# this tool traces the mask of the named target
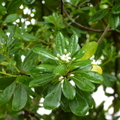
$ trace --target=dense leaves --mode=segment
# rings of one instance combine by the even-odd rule
[[[107,119],[115,120],[119,120],[119,116],[120,102],[119,98],[120,92],[120,74],[119,76],[120,68],[120,33],[120,0],[52,0],[0,0],[0,120],[6,120],[10,119],[21,120],[62,120],[109,120]],[[50,115],[43,115],[40,110],[45,108],[51,110]],[[97,99],[101,100],[99,106],[95,97],[96,93],[98,95]],[[100,99],[104,98],[102,92],[107,99],[103,101]],[[99,89],[101,90],[99,94]]]

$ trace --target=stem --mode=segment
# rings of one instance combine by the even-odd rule
[[[109,61],[110,63],[110,59],[109,59],[102,64],[100,65],[102,66],[106,65]]]
[[[110,26],[109,28],[109,24],[108,24],[105,30],[97,42],[99,43],[97,44],[100,44],[105,36],[109,30]]]
[[[0,74],[1,74],[11,77],[17,77],[17,75],[12,75],[4,72],[0,72]]]

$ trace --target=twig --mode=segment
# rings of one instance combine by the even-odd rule
[[[72,22],[73,23],[79,27],[80,28],[86,30],[95,32],[100,33],[105,31],[103,30],[98,30],[94,29],[84,26],[79,23],[75,22],[75,20],[69,15],[63,5],[63,11],[65,14]],[[111,31],[111,29],[108,29],[108,31]]]
[[[17,77],[17,75],[13,75],[8,73],[2,72],[0,72],[0,74],[1,74],[11,77]]]
[[[100,44],[105,36],[109,30],[109,29],[110,28],[108,24],[105,30],[97,42],[99,43],[97,44]]]
[[[87,3],[87,5],[80,6],[76,6],[72,4],[69,2],[65,2],[67,1],[63,2],[66,3],[78,9],[85,7],[90,5],[90,3]]]

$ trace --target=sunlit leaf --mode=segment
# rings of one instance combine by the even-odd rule
[[[97,50],[98,44],[97,42],[89,42],[85,44],[82,48],[85,52],[84,56],[81,58],[79,59],[81,60],[85,60],[91,57],[95,54],[96,50]]]

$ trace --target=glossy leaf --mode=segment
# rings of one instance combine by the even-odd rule
[[[62,89],[63,93],[66,98],[71,100],[74,99],[74,98],[76,94],[76,93],[75,89],[67,79],[65,79],[63,83],[63,85]]]
[[[90,81],[85,78],[81,76],[76,75],[72,77],[71,78],[75,83],[78,88],[84,91],[88,91],[89,92],[94,91],[95,87]]]
[[[54,65],[46,64],[41,64],[39,65],[35,68],[42,70],[48,70],[53,69],[57,66]]]
[[[80,60],[84,60],[88,59],[94,55],[97,49],[98,45],[98,43],[96,42],[89,42],[85,44],[82,48],[85,52],[84,56],[81,58],[80,59]]]
[[[92,108],[94,104],[94,99],[92,97],[90,93],[82,91],[80,91],[81,94],[87,102],[90,108]]]
[[[30,69],[31,66],[35,64],[37,57],[37,55],[31,50],[27,51],[27,54],[25,56],[25,57],[24,61],[23,61],[21,66],[23,71],[27,71],[28,67]]]
[[[22,4],[22,0],[12,0],[7,7],[7,10],[8,14],[13,13],[17,10],[18,10],[21,4]]]
[[[61,83],[59,83],[61,82],[57,83],[54,85],[53,85],[51,89],[45,98],[43,105],[44,105],[44,108],[49,109],[54,109],[59,105],[61,97]]]
[[[91,64],[91,60],[83,60],[75,62],[74,62],[70,65],[80,67],[82,66],[85,66],[89,64]]]
[[[35,2],[35,0],[23,0],[23,2],[27,4],[31,4]]]
[[[90,21],[95,22],[99,21],[100,20],[107,14],[108,10],[109,9],[103,9],[99,10],[93,14],[93,15],[90,19]]]
[[[57,32],[59,33],[57,34],[55,44],[56,42],[56,49],[57,51],[60,55],[64,54],[64,49],[66,49],[66,42],[64,37],[62,33],[61,32]]]
[[[69,107],[69,100],[67,98],[66,99],[64,95],[61,96],[61,100],[60,104],[62,109],[66,112],[71,112],[70,108]]]
[[[76,35],[72,35],[69,41],[68,51],[72,54],[70,55],[72,55],[81,48],[79,47],[78,42],[78,36]]]
[[[92,68],[91,71],[98,72],[96,73],[102,74],[102,72],[103,72],[101,67],[100,66],[96,64],[92,64]]]
[[[69,102],[69,105],[71,110],[74,114],[78,116],[82,116],[86,114],[88,112],[89,108],[89,107],[86,100],[84,99],[85,98],[80,95],[82,94],[77,93],[75,98]]]
[[[47,51],[44,51],[46,50],[38,47],[34,47],[33,50],[34,52],[45,57],[55,60],[55,56],[51,53]]]
[[[45,74],[42,76],[35,78],[33,78],[35,79],[31,81],[29,85],[31,87],[41,86],[46,84],[52,80],[55,76],[55,75],[51,73],[52,74]]]
[[[18,19],[18,14],[14,13],[15,14],[10,14],[5,18],[4,23],[9,23],[13,22]]]
[[[114,28],[118,27],[120,19],[119,21],[119,15],[111,14],[110,14],[109,18],[109,22],[108,20],[110,27]]]
[[[6,88],[5,89],[1,94],[0,92],[0,105],[2,105],[9,101],[12,96],[13,93],[15,89],[16,84],[15,83],[14,81],[13,83]]]
[[[66,66],[62,64],[60,65],[59,65],[56,67],[55,68],[53,71],[54,74],[56,75],[60,75],[65,73],[66,71]]]
[[[77,70],[80,71],[90,71],[92,68],[92,64],[88,64],[84,66],[82,66]]]
[[[25,87],[21,84],[19,84],[16,88],[13,98],[12,103],[12,108],[14,111],[18,111],[22,109],[26,104],[27,100],[27,93]]]
[[[81,58],[81,56],[82,58],[85,53],[86,52],[82,49],[78,50],[72,57],[72,58],[76,58],[76,60]]]
[[[96,72],[92,71],[88,71],[84,72],[80,72],[81,76],[85,77],[86,79],[91,81],[92,82],[100,84],[103,83],[103,79],[104,80],[102,75]]]
[[[117,4],[113,6],[112,11],[113,14],[119,14],[120,12],[120,3],[117,3]]]

